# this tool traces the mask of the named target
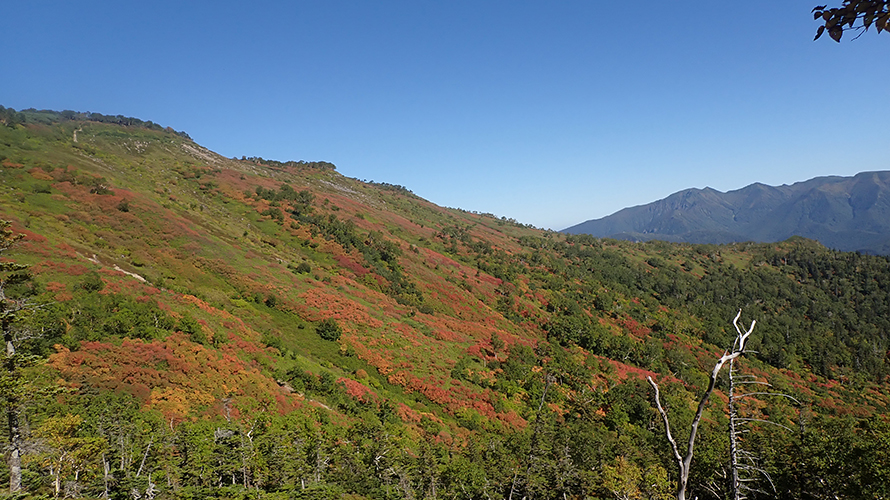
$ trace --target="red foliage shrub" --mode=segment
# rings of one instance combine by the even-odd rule
[[[370,316],[368,308],[341,295],[334,295],[326,292],[320,288],[314,288],[298,296],[304,300],[304,310],[312,321],[328,318],[339,320],[346,331],[351,331],[350,325],[364,325],[374,328],[383,327],[383,322]]]
[[[629,332],[635,337],[641,339],[647,337],[651,332],[650,328],[640,324],[635,320],[629,317],[625,317],[618,320],[618,324]]]
[[[348,395],[360,401],[366,402],[375,401],[379,399],[378,395],[368,387],[361,383],[351,379],[343,377],[339,377],[336,382],[344,387]]]
[[[600,357],[597,357],[602,361],[608,361],[613,367],[620,381],[626,379],[632,376],[645,380],[646,378],[651,376],[654,380],[660,379],[666,381],[679,381],[678,379],[668,376],[661,376],[654,372],[622,363],[618,361]]]
[[[163,341],[146,342],[139,340],[124,339],[120,345],[98,342],[83,342],[78,352],[61,348],[49,358],[48,365],[58,371],[65,381],[113,390],[124,390],[139,397],[147,406],[155,407],[169,417],[181,418],[191,415],[224,397],[230,397],[237,401],[257,401],[280,400],[279,412],[294,406],[286,403],[294,397],[278,398],[282,391],[273,380],[263,375],[259,369],[229,353],[222,353],[191,342],[180,334],[174,334]],[[246,346],[225,345],[233,351]]]
[[[421,415],[416,411],[412,409],[403,403],[399,403],[396,409],[396,413],[403,422],[419,423],[422,419]]]
[[[72,276],[80,276],[89,272],[88,268],[79,264],[69,264],[61,262],[45,260],[31,267],[31,269],[34,273],[38,274],[45,271],[53,271]]]
[[[370,271],[356,261],[354,257],[350,255],[335,255],[335,260],[343,267],[347,269],[359,277],[362,277],[370,272]]]
[[[45,236],[35,233],[25,228],[16,227],[15,231],[24,235],[24,236],[22,241],[27,242],[44,243],[48,240]]]

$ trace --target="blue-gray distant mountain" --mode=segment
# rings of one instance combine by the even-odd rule
[[[737,190],[724,193],[710,188],[683,190],[653,203],[624,209],[604,218],[589,221],[567,228],[563,232],[638,241],[656,239],[668,241],[696,243],[724,243],[746,241],[770,242],[783,240],[796,235],[817,240],[827,247],[843,250],[890,255],[890,171],[863,172],[852,177],[828,176],[776,187],[756,183]]]

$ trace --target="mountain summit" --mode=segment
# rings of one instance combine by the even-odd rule
[[[624,209],[606,217],[587,221],[563,230],[570,234],[589,234],[594,236],[639,241],[656,239],[675,242],[704,243],[725,243],[745,241],[774,242],[797,236],[814,239],[829,247],[841,250],[890,255],[890,171],[861,172],[853,177],[828,176],[776,187],[755,183],[740,189],[724,193],[711,188],[683,190],[653,203]]]

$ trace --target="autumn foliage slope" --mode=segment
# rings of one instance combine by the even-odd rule
[[[821,453],[843,442],[875,464],[887,458],[868,446],[868,436],[890,437],[883,415],[888,410],[888,259],[833,252],[805,239],[770,245],[636,244],[542,231],[507,218],[436,206],[401,186],[344,178],[331,163],[224,158],[171,131],[153,127],[98,122],[82,116],[28,113],[25,123],[0,125],[0,216],[25,238],[2,257],[31,266],[33,304],[27,348],[45,361],[30,372],[36,401],[27,411],[34,428],[59,442],[33,457],[30,489],[51,488],[39,475],[66,437],[91,436],[99,447],[52,473],[91,495],[133,489],[171,496],[229,496],[253,489],[271,496],[321,487],[324,495],[399,496],[585,496],[653,498],[670,490],[671,465],[644,378],[657,377],[678,420],[690,419],[694,397],[706,384],[706,372],[732,338],[731,320],[737,310],[759,322],[752,352],[741,362],[746,375],[794,395],[799,404],[760,395],[745,410],[753,418],[775,421],[790,430],[764,425],[749,441],[784,492],[794,495],[828,481],[841,493],[854,488],[831,463],[789,462],[789,453]],[[692,478],[702,496],[721,489],[725,465],[725,398],[719,388],[703,424],[701,454]],[[888,470],[847,459],[856,474],[880,477]]]

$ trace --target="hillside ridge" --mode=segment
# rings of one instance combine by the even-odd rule
[[[623,209],[609,216],[584,222],[562,230],[570,234],[590,234],[594,236],[643,241],[654,239],[687,243],[775,242],[798,236],[814,239],[834,249],[885,255],[890,254],[890,171],[863,172],[851,177],[832,176],[818,177],[789,185],[773,186],[757,183],[725,193],[709,188],[684,190],[652,203]]]

